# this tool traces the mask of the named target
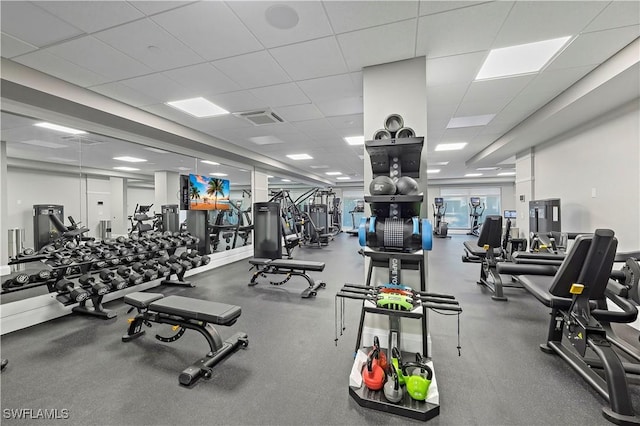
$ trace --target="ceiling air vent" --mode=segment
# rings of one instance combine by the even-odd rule
[[[280,123],[284,122],[284,120],[272,111],[268,109],[264,110],[261,110],[242,112],[234,114],[238,117],[243,118],[249,121],[256,126],[261,125]]]

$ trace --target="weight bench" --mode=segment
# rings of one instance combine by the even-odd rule
[[[138,313],[135,318],[129,320],[130,324],[126,335],[122,337],[123,342],[128,342],[145,334],[141,326],[146,325],[150,327],[152,322],[172,325],[177,332],[172,336],[167,337],[156,335],[156,339],[165,342],[173,342],[179,339],[185,333],[186,329],[192,329],[203,335],[209,344],[210,352],[204,357],[182,371],[179,377],[179,383],[185,386],[193,385],[200,377],[210,378],[214,366],[240,346],[244,348],[248,345],[248,338],[246,333],[239,332],[223,342],[214,325],[232,326],[241,314],[241,308],[238,306],[172,295],[167,297],[159,293],[135,292],[124,296],[124,302],[137,309]]]
[[[317,289],[326,287],[326,283],[320,280],[313,280],[307,273],[307,271],[315,271],[320,272],[324,270],[325,266],[325,262],[303,261],[299,260],[283,259],[252,258],[248,261],[256,270],[251,279],[249,286],[254,286],[258,284],[256,281],[259,276],[265,277],[269,274],[281,274],[286,275],[285,279],[279,282],[269,281],[273,285],[282,285],[289,281],[293,275],[301,276],[307,280],[310,286],[302,292],[301,297],[306,298],[317,295]]]

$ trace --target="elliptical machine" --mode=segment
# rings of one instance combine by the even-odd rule
[[[479,218],[483,215],[485,209],[485,205],[483,202],[481,207],[481,202],[479,197],[471,197],[469,205],[471,222],[472,222],[471,228],[467,235],[472,235],[478,237],[480,230]]]
[[[442,238],[451,238],[447,235],[448,231],[448,224],[445,220],[447,205],[443,202],[443,198],[436,197],[433,204],[434,226],[433,233],[435,237]]]
[[[365,209],[365,204],[364,200],[356,200],[356,204],[353,209],[354,210],[349,211],[352,219],[352,225],[353,225],[352,229],[345,231],[350,235],[354,236],[358,236],[359,231],[358,227],[360,221],[356,222],[356,213],[364,213]]]

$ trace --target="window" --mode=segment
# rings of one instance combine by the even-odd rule
[[[447,222],[450,229],[471,229],[471,220],[470,215],[471,211],[470,202],[470,197],[476,197],[480,198],[480,207],[484,206],[484,210],[478,222],[482,223],[486,215],[501,215],[501,189],[498,187],[478,187],[474,188],[442,188],[440,194],[447,208],[444,220]]]

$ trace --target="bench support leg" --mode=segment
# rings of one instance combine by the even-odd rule
[[[301,293],[301,298],[307,298],[318,295],[317,294],[317,289],[326,287],[326,283],[320,280],[316,281]]]

